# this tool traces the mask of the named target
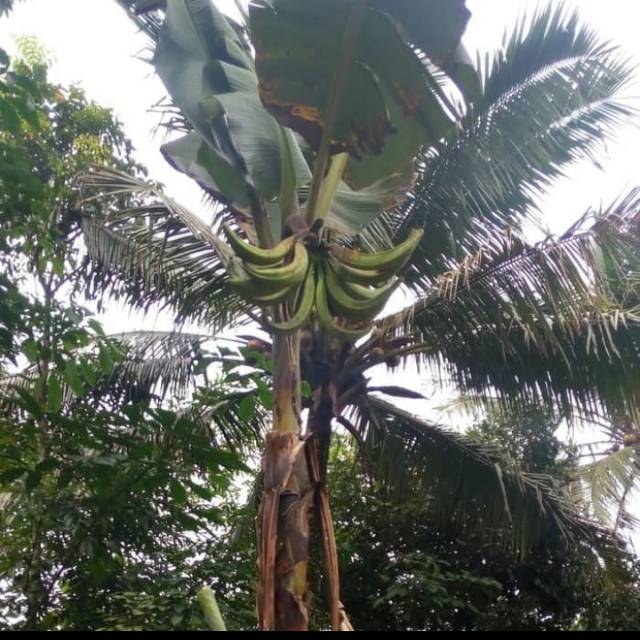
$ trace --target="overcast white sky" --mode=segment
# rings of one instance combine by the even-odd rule
[[[164,96],[163,87],[148,65],[134,58],[145,47],[145,40],[136,30],[113,0],[31,0],[17,6],[11,17],[0,20],[0,45],[11,52],[13,35],[35,35],[53,56],[52,79],[62,84],[80,83],[90,97],[102,105],[112,108],[137,148],[138,158],[150,169],[152,177],[165,183],[170,194],[194,211],[203,210],[200,195],[194,184],[167,166],[158,150],[162,138],[152,132],[159,118],[148,109]],[[640,184],[640,164],[637,159],[640,146],[640,127],[631,126],[619,133],[616,141],[610,143],[599,159],[604,171],[586,162],[574,167],[565,179],[556,185],[540,204],[550,231],[560,233],[588,208],[607,204],[625,191]],[[640,0],[567,0],[567,5],[578,9],[583,19],[598,30],[604,38],[618,45],[640,67]],[[467,0],[473,16],[464,40],[471,51],[492,51],[499,47],[505,30],[511,28],[519,17],[546,2],[534,0]],[[142,328],[171,329],[171,319],[165,315],[143,319],[130,315],[124,310],[108,313],[104,320],[108,331],[115,332]],[[637,79],[628,96],[640,106],[640,71]],[[218,0],[218,4],[233,14],[235,10],[233,0]]]

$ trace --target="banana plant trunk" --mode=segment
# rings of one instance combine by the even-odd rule
[[[313,503],[314,493],[306,459],[305,442],[301,435],[300,346],[299,334],[274,337],[273,357],[274,361],[274,396],[273,431],[267,434],[263,463],[264,484],[262,501],[258,516],[258,571],[259,579],[257,605],[260,630],[265,631],[307,631],[309,627],[308,596],[308,583],[310,511]]]
[[[319,451],[324,449],[319,440],[325,440],[330,430],[332,414],[324,409],[310,412],[307,434],[303,436],[301,430],[300,338],[298,334],[274,338],[274,394],[273,431],[267,434],[263,463],[264,487],[257,523],[258,545],[258,582],[257,605],[259,626],[262,631],[309,631],[309,592],[310,528],[314,509],[318,516],[325,563],[325,576],[328,582],[331,624],[333,630],[352,630],[340,603],[339,581],[336,544],[328,497],[324,484],[325,463],[319,462]]]

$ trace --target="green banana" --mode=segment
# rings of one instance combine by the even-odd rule
[[[292,260],[288,264],[277,267],[254,267],[245,263],[245,268],[248,273],[250,278],[256,283],[264,288],[264,293],[269,293],[287,286],[293,287],[301,284],[304,279],[309,267],[309,254],[305,246],[300,242],[296,242],[294,249],[294,255]]]
[[[290,299],[294,296],[298,287],[297,285],[292,287],[290,286],[266,295],[254,294],[250,294],[245,297],[250,301],[258,306],[270,306],[284,302]],[[256,288],[260,288],[257,284]]]
[[[269,249],[265,249],[255,246],[241,238],[232,228],[225,224],[224,229],[230,244],[237,255],[245,262],[252,265],[267,267],[274,267],[283,263],[290,254],[296,241],[294,236],[287,238],[278,244],[275,248]]]
[[[370,322],[385,306],[395,287],[384,287],[378,290],[378,295],[367,300],[357,300],[345,290],[340,281],[332,270],[328,269],[325,276],[326,280],[326,286],[330,307],[335,313],[339,317],[355,321]]]
[[[397,277],[393,277],[388,283],[380,287],[374,288],[367,287],[347,280],[340,281],[340,284],[345,291],[347,293],[355,298],[355,299],[365,301],[376,299],[388,291],[391,293],[400,285],[400,281]]]
[[[333,247],[331,251],[335,258],[348,267],[361,270],[383,272],[390,276],[398,273],[408,262],[423,236],[424,231],[415,229],[411,232],[407,240],[392,249],[376,253],[369,254],[341,247]]]
[[[243,266],[241,260],[237,257],[233,257],[227,267],[230,285],[244,298],[255,305],[262,306],[276,304],[284,301],[290,297],[295,290],[296,286],[288,285],[275,289],[271,289],[267,290],[264,286],[256,282]]]
[[[342,326],[336,322],[331,313],[329,306],[329,302],[327,292],[326,277],[323,270],[319,269],[317,273],[316,296],[315,295],[317,317],[320,323],[327,333],[331,336],[346,342],[355,342],[369,333],[373,328],[368,323],[365,327],[359,328],[351,326]]]
[[[315,299],[316,285],[315,270],[312,266],[308,271],[302,290],[300,302],[294,315],[290,320],[281,323],[269,322],[270,327],[277,333],[282,334],[292,333],[303,327],[309,318],[313,309]]]
[[[329,263],[336,273],[339,281],[348,281],[360,285],[377,287],[386,284],[396,273],[383,272],[376,270],[364,270],[351,267],[337,260],[332,258]]]

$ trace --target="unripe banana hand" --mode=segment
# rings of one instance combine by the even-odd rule
[[[374,318],[381,312],[400,282],[397,275],[406,266],[423,235],[421,230],[413,231],[407,240],[392,249],[377,253],[365,253],[343,247],[332,246],[328,248],[315,245],[311,249],[313,257],[301,238],[289,237],[272,249],[262,249],[247,242],[227,226],[226,232],[235,256],[227,266],[231,285],[247,300],[263,308],[283,304],[278,316],[285,315],[283,320],[268,320],[270,327],[276,333],[286,334],[300,330],[309,322],[314,312],[318,321],[327,334],[343,342],[355,342],[370,332]]]

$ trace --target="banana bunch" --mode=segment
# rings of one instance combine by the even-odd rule
[[[244,240],[229,227],[224,228],[234,254],[228,262],[227,267],[231,286],[248,301],[260,307],[267,307],[286,302],[293,298],[308,274],[310,263],[309,253],[303,243],[293,236],[284,240],[274,248],[268,249],[257,247]]]
[[[318,320],[327,333],[343,341],[354,342],[370,332],[373,319],[381,312],[400,282],[398,275],[409,261],[423,235],[422,230],[414,230],[406,241],[389,250],[375,253],[366,253],[338,246],[329,246],[329,257],[317,269],[316,306]]]
[[[400,282],[397,275],[406,265],[422,236],[422,231],[414,231],[405,242],[387,251],[370,254],[335,246],[320,249],[312,254],[302,241],[295,236],[285,239],[273,249],[262,249],[243,240],[230,228],[225,229],[234,254],[227,266],[231,285],[246,299],[260,307],[267,308],[284,305],[279,311],[287,314],[285,319],[269,320],[270,326],[275,333],[291,333],[303,327],[308,322],[315,308],[317,320],[328,334],[343,341],[354,342],[370,332],[373,319],[379,314]]]

